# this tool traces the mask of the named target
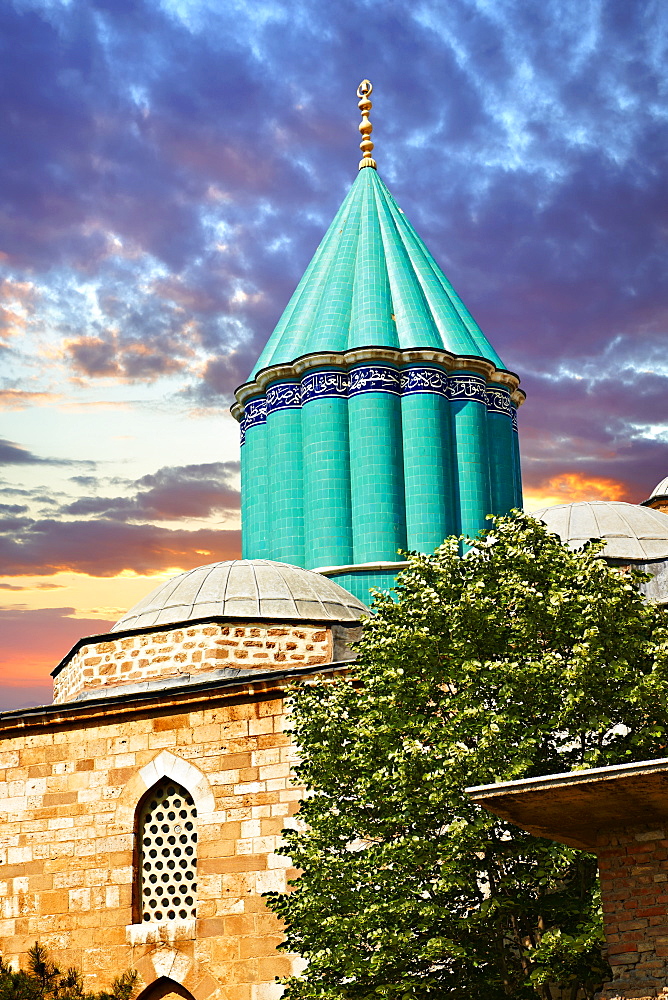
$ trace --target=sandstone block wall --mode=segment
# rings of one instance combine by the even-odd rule
[[[112,634],[102,640],[82,646],[54,677],[54,702],[61,703],[72,700],[85,691],[100,690],[100,696],[107,688],[182,675],[204,674],[220,667],[239,667],[265,670],[332,662],[333,648],[332,629],[316,626],[254,623],[220,624],[210,623],[175,628],[169,627],[149,632],[116,637]]]
[[[668,837],[665,829],[654,826],[635,826],[602,834],[597,848],[609,962],[613,970],[613,981],[600,995],[606,1000],[648,1000],[659,997],[668,997]]]
[[[270,1000],[281,994],[273,978],[289,973],[296,961],[275,951],[282,929],[259,895],[268,890],[282,890],[293,873],[286,859],[274,853],[284,824],[290,824],[301,792],[288,781],[293,751],[284,727],[282,694],[278,682],[210,689],[205,695],[186,691],[138,703],[80,704],[0,719],[0,951],[16,964],[24,964],[29,946],[38,939],[61,965],[82,967],[88,989],[105,989],[121,969],[136,967],[147,985],[165,975],[190,991],[195,1000]],[[196,919],[166,924],[138,923],[133,906],[133,884],[136,878],[135,817],[141,799],[164,773],[191,792],[198,809],[198,898]]]

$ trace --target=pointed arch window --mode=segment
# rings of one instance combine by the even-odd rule
[[[162,778],[146,795],[140,807],[138,821],[139,860],[137,886],[137,911],[141,922],[158,922],[189,919],[196,917],[197,885],[197,811],[193,798],[184,787],[170,779]]]

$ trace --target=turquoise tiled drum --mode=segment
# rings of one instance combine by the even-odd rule
[[[343,572],[339,574],[326,574],[333,580],[367,605],[370,601],[370,588],[387,591],[393,587],[396,576],[396,570],[390,570],[385,572],[380,571],[358,572]]]

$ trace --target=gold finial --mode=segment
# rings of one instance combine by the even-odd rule
[[[366,167],[376,168],[376,163],[371,154],[374,147],[370,137],[373,127],[368,117],[372,106],[370,98],[373,88],[371,82],[365,78],[360,84],[357,90],[357,95],[360,99],[358,105],[363,119],[359,125],[359,130],[362,134],[362,140],[360,144],[360,148],[363,153],[363,158],[359,164],[359,169]]]

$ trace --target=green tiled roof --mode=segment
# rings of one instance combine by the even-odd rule
[[[322,241],[250,376],[271,365],[288,363],[305,354],[322,351],[344,351],[367,346],[444,349],[455,354],[483,357],[502,369],[504,365],[398,205],[375,169],[362,169]]]

